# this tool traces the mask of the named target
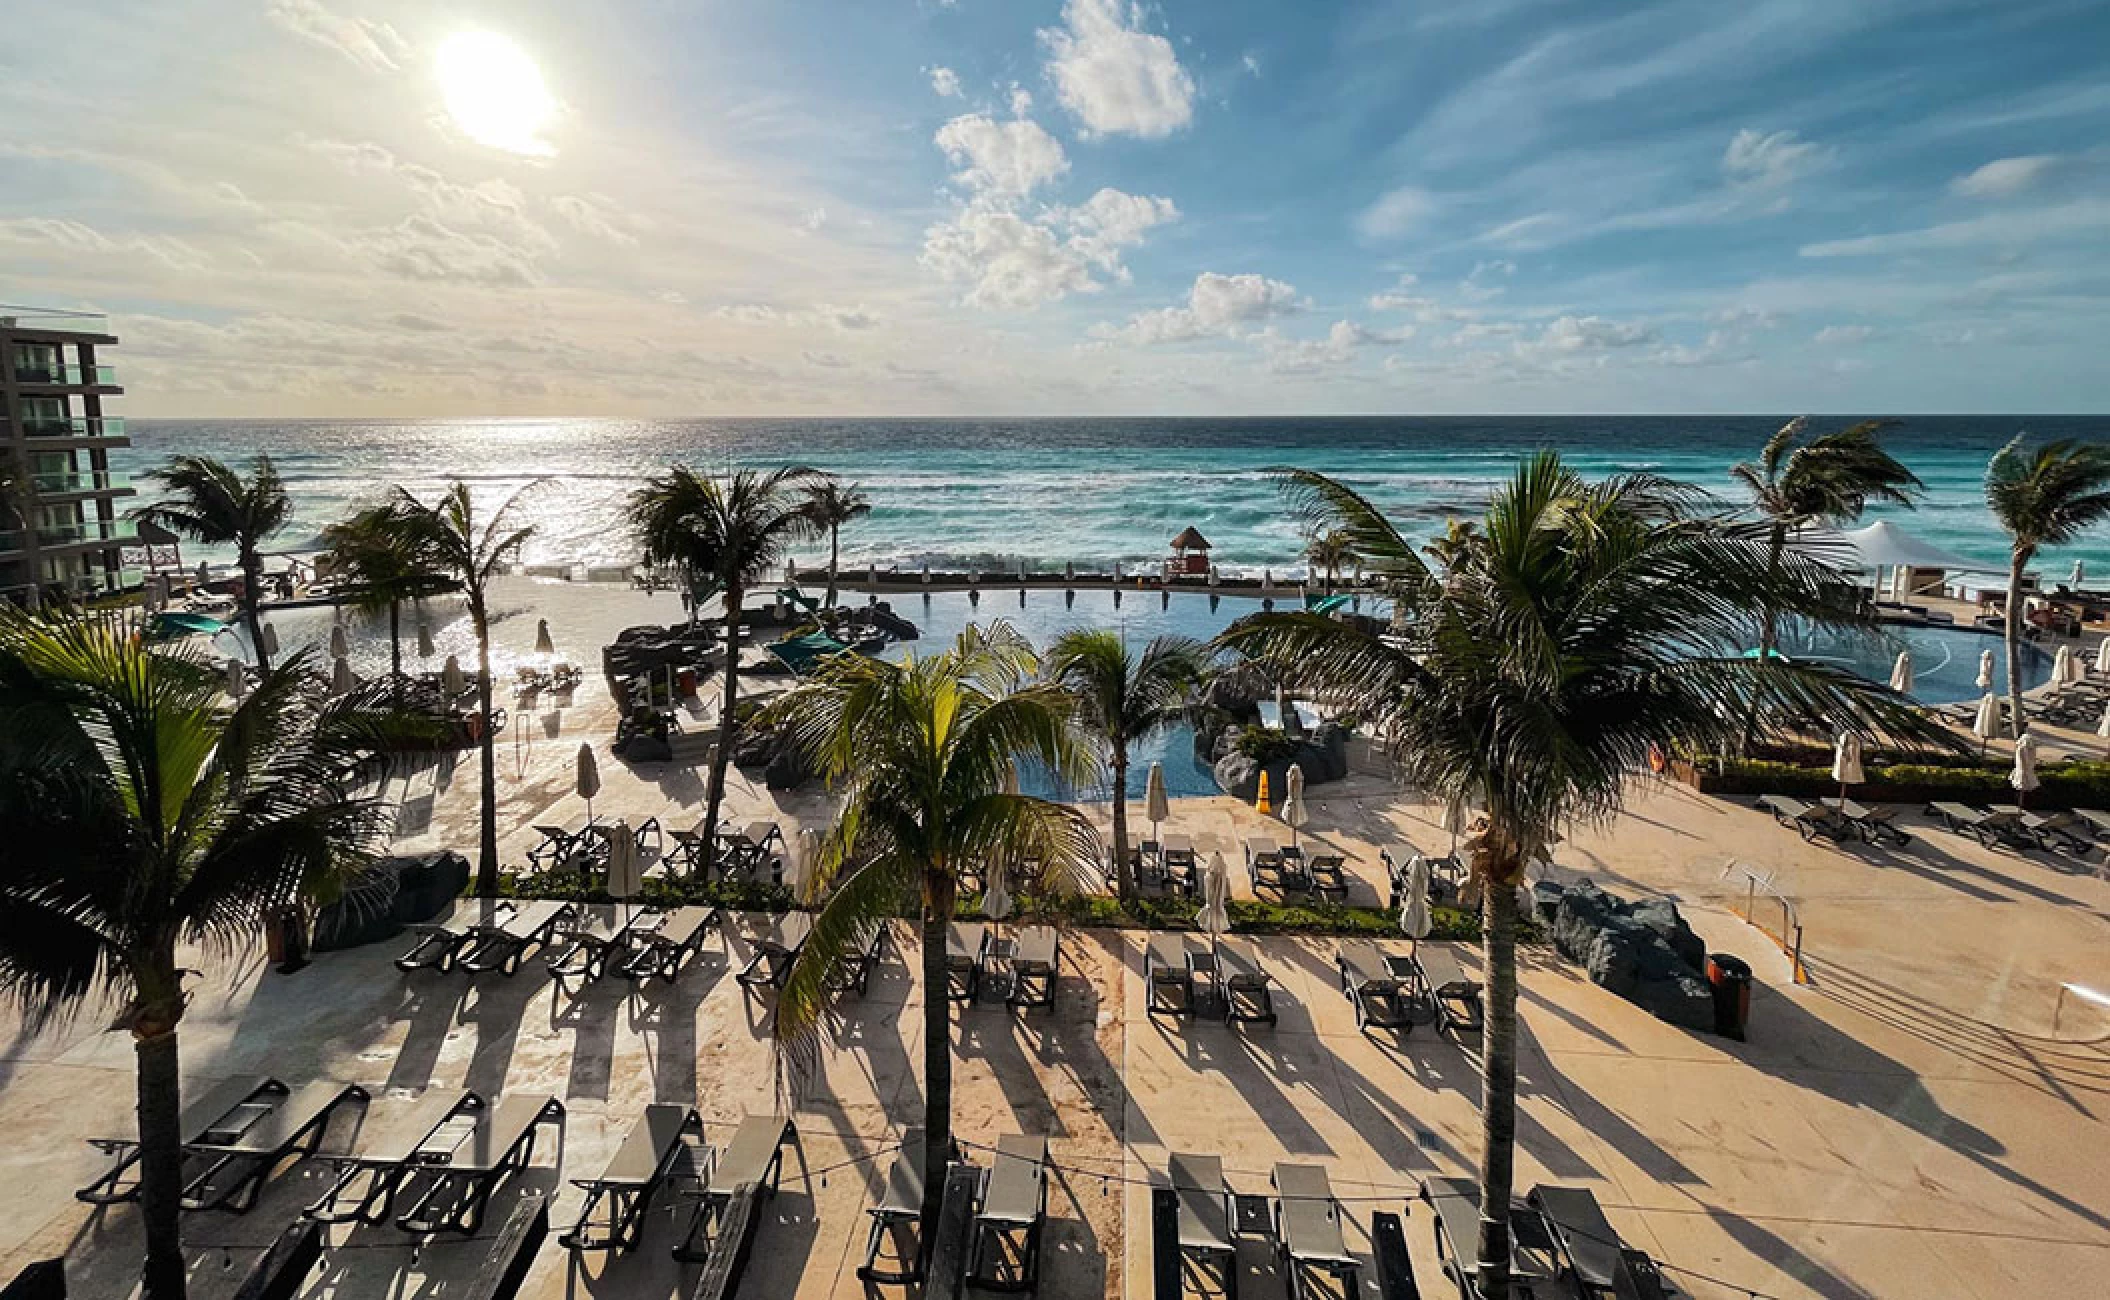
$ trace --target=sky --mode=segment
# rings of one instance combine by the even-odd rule
[[[759,415],[1707,412],[2085,412],[2110,410],[2110,9],[2096,2],[1430,0],[1341,4],[1263,0],[595,0],[97,0],[0,48],[0,301],[109,311],[133,416]]]

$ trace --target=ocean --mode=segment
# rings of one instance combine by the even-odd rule
[[[844,563],[1010,570],[1020,560],[1037,569],[1157,560],[1184,526],[1200,528],[1226,571],[1297,570],[1301,540],[1266,471],[1283,465],[1316,470],[1348,481],[1418,533],[1437,534],[1448,516],[1475,514],[1524,453],[1554,447],[1588,475],[1649,470],[1737,499],[1728,467],[1753,455],[1786,417],[1541,417],[1074,419],[483,420],[127,421],[134,446],[113,456],[114,468],[138,473],[181,451],[241,462],[266,451],[277,461],[296,501],[296,521],[277,548],[309,549],[321,527],[392,483],[429,495],[448,477],[465,477],[488,503],[539,478],[527,505],[536,530],[529,562],[617,565],[635,558],[620,521],[624,495],[647,474],[676,461],[705,469],[807,464],[861,483],[875,510],[842,533]],[[1916,510],[1871,511],[1940,546],[1997,565],[2007,547],[1984,507],[1981,482],[1988,459],[2010,437],[2098,439],[2110,433],[2110,417],[1929,416],[1909,418],[1885,435],[1887,444],[1928,486]],[[2044,576],[2064,580],[2075,558],[2110,579],[2110,529],[2041,560]],[[1840,427],[1859,417],[1814,417],[1817,430]],[[802,558],[825,558],[825,542]]]

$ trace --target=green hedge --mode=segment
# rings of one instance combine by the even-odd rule
[[[1863,802],[1925,803],[1940,800],[1984,804],[2013,802],[2017,794],[2009,782],[2011,765],[1976,763],[1966,766],[1943,763],[1917,762],[1866,766],[1867,782],[1852,789],[1852,797]],[[1840,786],[1830,775],[1829,762],[1809,765],[1777,761],[1702,758],[1694,761],[1699,789],[1706,793],[1751,795],[1778,794],[1809,798],[1837,795]],[[2110,761],[2077,761],[2044,765],[2039,770],[2040,788],[2027,796],[2030,806],[2043,808],[2110,807]]]

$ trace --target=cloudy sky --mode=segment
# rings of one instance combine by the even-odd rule
[[[1751,0],[1744,4],[1470,0],[1283,5],[1272,0],[595,0],[185,0],[102,0],[51,15],[0,54],[0,299],[111,311],[132,415],[746,414],[1723,411],[2098,411],[2110,408],[2110,9],[2087,1]]]

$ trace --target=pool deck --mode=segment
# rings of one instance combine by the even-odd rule
[[[1559,846],[1556,875],[1674,899],[1711,948],[1746,956],[1759,976],[1747,1044],[1672,1029],[1594,986],[1545,946],[1524,951],[1518,1190],[1542,1181],[1592,1188],[1620,1234],[1678,1270],[1671,1277],[1695,1297],[2007,1296],[2078,1293],[2110,1270],[2110,1018],[2069,998],[2053,1035],[2061,983],[2109,984],[2110,880],[2094,862],[1989,849],[1906,817],[1914,838],[1899,850],[1808,844],[1749,806],[1654,782],[1637,787],[1627,814]],[[1445,1296],[1427,1209],[1411,1199],[1422,1176],[1472,1176],[1479,1088],[1473,1055],[1422,1025],[1405,1038],[1359,1033],[1332,976],[1329,939],[1253,940],[1280,989],[1278,1026],[1243,1030],[1154,1019],[1144,1011],[1141,934],[1098,930],[1067,933],[1054,1012],[966,1011],[956,1025],[956,1132],[973,1145],[1013,1132],[1048,1134],[1057,1167],[1042,1265],[1047,1297],[1148,1295],[1148,1185],[1174,1150],[1221,1154],[1235,1190],[1261,1194],[1276,1160],[1324,1163],[1346,1204],[1349,1247],[1367,1260],[1370,1211],[1401,1211],[1424,1296]],[[515,979],[397,973],[399,942],[322,956],[295,976],[272,974],[258,953],[206,958],[182,1039],[191,1084],[250,1073],[367,1083],[386,1106],[430,1086],[557,1094],[567,1106],[561,1173],[542,1164],[501,1197],[485,1235],[522,1187],[553,1193],[559,1232],[579,1205],[568,1180],[595,1172],[648,1101],[693,1101],[719,1141],[743,1115],[779,1104],[769,1002],[726,977],[749,951],[744,926],[732,924],[681,982],[640,995],[603,987],[571,1001],[532,963]],[[761,1229],[747,1296],[875,1295],[853,1276],[889,1147],[921,1111],[914,943],[904,928],[866,999],[844,1003],[828,1028],[821,1071],[795,1100],[800,1141]],[[90,1014],[37,1034],[18,1028],[0,1057],[0,1277],[63,1250],[74,1295],[121,1297],[136,1275],[137,1216],[69,1199],[102,1165],[83,1137],[131,1132],[133,1051]],[[605,740],[612,710],[592,678],[574,706],[524,709],[499,747],[504,858],[518,861],[540,823],[579,824],[586,810],[569,787],[577,744]],[[482,1265],[484,1240],[414,1246],[392,1228],[337,1229],[309,1296],[445,1296]],[[1360,902],[1379,900],[1378,846],[1446,847],[1434,809],[1366,775],[1311,789],[1307,837],[1349,856]],[[304,1165],[278,1175],[253,1214],[188,1216],[196,1296],[223,1300],[270,1238],[325,1184]],[[694,1281],[665,1254],[673,1223],[663,1207],[635,1255],[575,1265],[553,1241],[542,1251],[522,1295],[677,1297]],[[605,763],[596,813],[689,825],[701,812],[697,772]],[[473,844],[475,763],[413,778],[400,848]],[[1746,895],[1745,867],[1793,904],[1813,983],[1794,986],[1785,954],[1729,909]],[[1226,798],[1176,800],[1172,825],[1233,863],[1246,834],[1285,829]],[[829,810],[817,794],[780,799],[736,778],[727,815],[817,824]],[[1254,1238],[1238,1254],[1247,1300],[1283,1295],[1270,1252]],[[506,642],[533,640],[530,618],[501,627]]]

